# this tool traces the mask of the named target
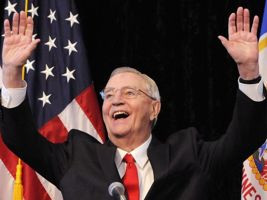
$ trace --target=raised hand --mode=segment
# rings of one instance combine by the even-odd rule
[[[232,13],[229,17],[228,26],[228,39],[222,36],[217,36],[221,41],[223,45],[234,60],[237,64],[240,76],[242,79],[249,80],[257,78],[259,76],[258,53],[258,45],[257,32],[259,24],[259,19],[256,15],[253,20],[252,26],[250,28],[250,14],[248,9],[244,9],[241,7],[239,7],[236,13]]]
[[[6,19],[4,22],[4,31],[5,37],[3,45],[2,57],[3,65],[3,82],[6,87],[20,87],[22,83],[21,79],[21,75],[22,67],[25,63],[27,59],[31,54],[36,47],[40,40],[38,39],[32,41],[33,27],[33,21],[32,17],[26,17],[26,13],[22,11],[20,14],[16,13],[13,15],[12,31],[9,20]]]

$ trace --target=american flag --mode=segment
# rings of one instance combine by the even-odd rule
[[[40,37],[41,41],[34,53],[27,61],[25,65],[25,78],[28,84],[27,93],[32,111],[38,128],[41,134],[54,143],[66,141],[68,132],[72,129],[78,129],[95,137],[98,141],[102,142],[105,140],[103,124],[92,82],[89,66],[81,32],[81,26],[78,13],[73,0],[29,0],[28,11],[28,15],[33,17],[35,24],[33,39]],[[31,169],[25,164],[23,164],[23,174],[24,200],[30,200],[37,199],[39,200],[62,199],[61,193],[51,184]],[[0,199],[11,199],[14,179],[16,170],[17,158],[5,146],[0,139]],[[5,8],[5,18],[11,19],[14,13],[25,9],[25,2],[21,0],[7,0]]]

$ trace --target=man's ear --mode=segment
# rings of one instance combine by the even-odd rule
[[[157,118],[159,113],[160,113],[161,107],[161,102],[159,101],[153,101],[152,104],[152,111],[150,115],[150,120],[152,121]]]

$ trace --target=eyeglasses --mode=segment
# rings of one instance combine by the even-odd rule
[[[124,87],[120,89],[111,88],[107,88],[103,89],[100,93],[101,96],[104,101],[106,100],[111,101],[114,97],[117,91],[120,91],[120,94],[123,98],[128,99],[132,99],[137,98],[137,96],[141,94],[141,93],[153,100],[155,100],[157,99],[149,95],[145,92],[140,89],[137,89],[129,87]]]

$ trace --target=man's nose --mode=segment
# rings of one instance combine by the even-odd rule
[[[122,105],[124,104],[124,100],[121,94],[121,92],[117,91],[119,92],[116,92],[112,100],[112,105],[117,105],[115,106]]]

